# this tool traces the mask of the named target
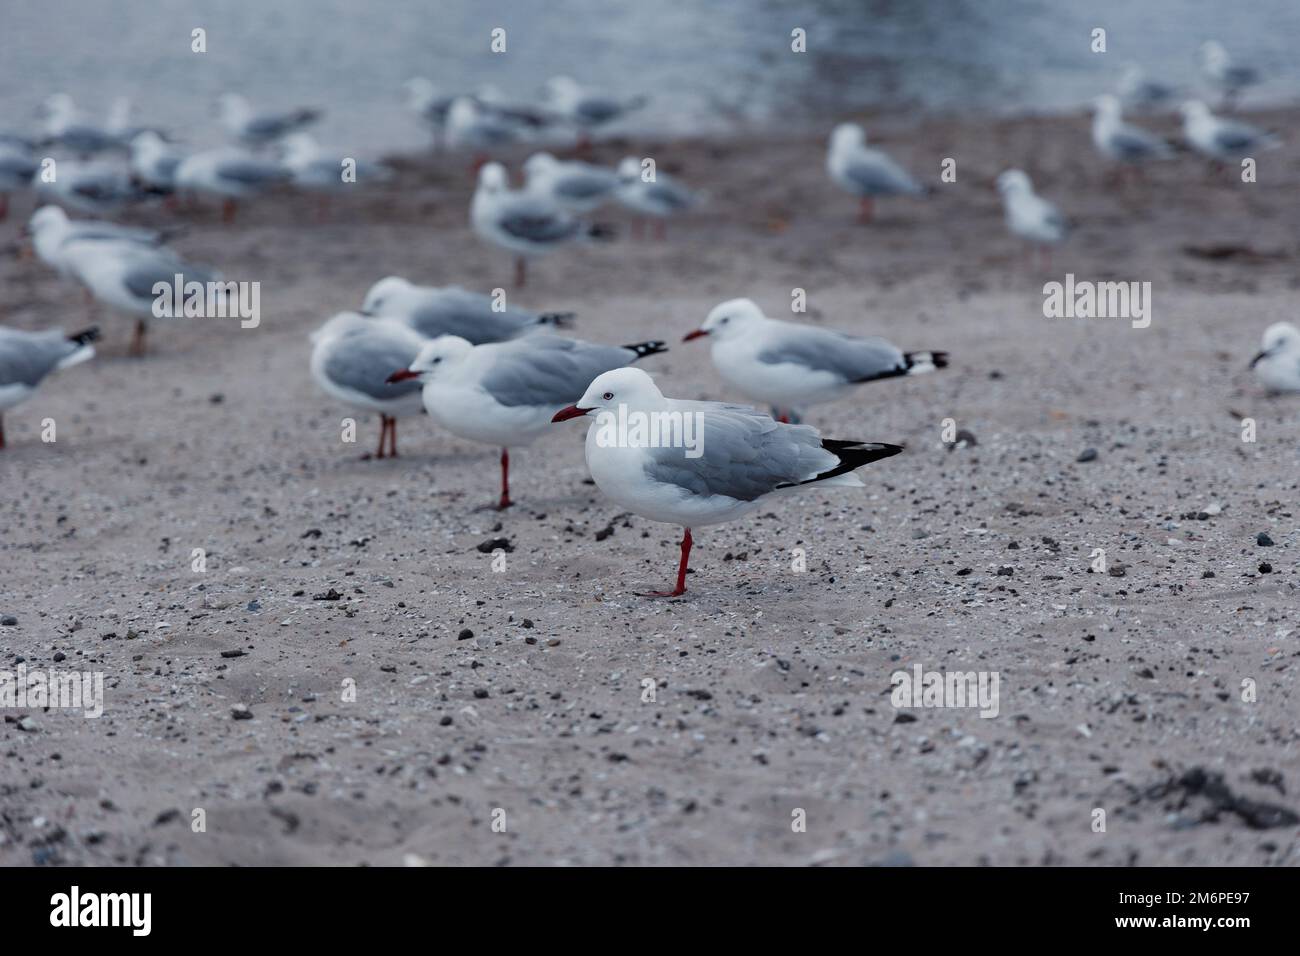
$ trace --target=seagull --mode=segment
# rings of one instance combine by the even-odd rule
[[[1094,103],[1094,117],[1092,127],[1092,139],[1099,153],[1107,159],[1132,166],[1151,160],[1169,159],[1173,154],[1169,144],[1159,137],[1123,120],[1120,99],[1108,94],[1097,97]]]
[[[1179,108],[1184,120],[1183,132],[1185,139],[1194,149],[1218,163],[1240,160],[1262,150],[1275,148],[1281,144],[1276,136],[1257,127],[1244,123],[1215,116],[1204,102],[1188,101]]]
[[[540,330],[566,327],[574,316],[572,312],[533,313],[519,308],[497,308],[498,300],[487,295],[471,292],[456,286],[442,287],[418,286],[401,277],[390,276],[376,282],[364,296],[361,314],[397,319],[424,337],[431,339],[443,335],[456,335],[476,345],[509,340]]]
[[[542,254],[571,242],[610,237],[608,227],[579,220],[553,200],[524,191],[512,191],[509,187],[505,168],[498,162],[484,164],[479,173],[478,184],[471,203],[470,220],[475,232],[482,238],[514,253],[516,257],[515,285],[522,288],[526,280],[526,258]]]
[[[1117,86],[1117,91],[1122,101],[1139,110],[1157,107],[1171,100],[1176,90],[1171,86],[1147,79],[1142,69],[1135,64],[1130,64],[1125,68]]]
[[[126,226],[110,222],[87,220],[70,220],[64,210],[56,206],[46,205],[37,209],[30,218],[27,229],[38,257],[62,276],[71,275],[71,266],[64,255],[63,248],[66,243],[76,240],[126,243],[148,248],[159,246],[164,240],[164,233],[143,228]]]
[[[647,97],[639,96],[623,99],[603,93],[587,90],[571,77],[557,76],[547,81],[544,87],[544,94],[548,103],[559,116],[579,129],[581,146],[589,146],[591,130],[619,119],[644,106],[648,101]]]
[[[1212,40],[1203,43],[1200,48],[1200,59],[1202,72],[1213,87],[1219,91],[1222,97],[1221,106],[1231,108],[1242,91],[1260,82],[1259,72],[1252,67],[1235,64],[1222,44]]]
[[[886,153],[867,147],[865,130],[859,124],[841,123],[832,131],[826,165],[827,171],[834,184],[861,198],[859,222],[866,223],[872,220],[874,197],[902,195],[925,196],[930,192]]]
[[[39,164],[19,150],[0,145],[0,222],[7,218],[8,212],[9,195],[30,185],[39,168]]]
[[[174,189],[177,170],[184,158],[182,153],[171,146],[156,131],[146,130],[136,134],[130,141],[131,149],[130,167],[133,177],[137,182],[150,189],[169,193]]]
[[[231,136],[243,145],[253,147],[270,144],[315,122],[321,115],[317,109],[301,108],[281,113],[256,113],[246,99],[238,94],[226,93],[218,99],[218,108],[221,121]]]
[[[852,470],[903,451],[899,445],[825,439],[811,426],[782,424],[749,407],[719,403],[666,399],[651,377],[640,369],[622,368],[602,374],[593,381],[578,402],[556,412],[552,420],[559,422],[595,413],[586,437],[586,460],[595,484],[621,507],[652,520],[681,525],[684,529],[675,590],[641,595],[675,597],[684,594],[693,528],[736,519],[770,502],[774,496],[813,485],[865,487]],[[695,457],[686,442],[661,442],[665,429],[626,429],[626,440],[610,440],[614,419],[633,421],[633,415],[645,423],[682,421],[681,436],[693,425],[698,439]]]
[[[538,152],[529,157],[523,164],[527,190],[550,199],[573,212],[588,212],[597,208],[611,196],[620,182],[620,175],[614,170],[577,160],[561,161],[548,152]]]
[[[855,385],[877,380],[924,373],[948,366],[948,353],[939,351],[904,352],[880,337],[855,337],[833,330],[767,318],[753,301],[740,297],[715,306],[700,328],[685,335],[684,342],[707,336],[711,341],[711,359],[722,378],[749,398],[772,406],[774,416],[783,422],[799,422],[798,410],[804,406],[835,400],[850,392]]]
[[[206,284],[220,280],[220,274],[208,268],[187,263],[166,248],[151,248],[133,243],[72,239],[62,244],[61,253],[71,273],[102,303],[138,317],[129,353],[138,357],[145,353],[146,320],[155,316],[154,305],[158,298],[154,288],[162,282],[171,290],[179,280],[182,287],[191,282]]]
[[[325,393],[351,406],[380,413],[381,431],[376,458],[385,459],[385,438],[389,435],[389,457],[397,457],[396,426],[398,417],[422,411],[421,390],[418,382],[387,383],[393,367],[407,367],[415,360],[427,340],[396,320],[369,318],[351,311],[336,315],[310,336],[313,346],[310,365],[313,378]]]
[[[1037,195],[1027,174],[1017,169],[1008,169],[997,177],[997,187],[1002,196],[1007,227],[1010,232],[1034,245],[1045,247],[1060,243],[1068,235],[1069,225],[1055,205]]]
[[[72,98],[67,93],[57,93],[47,99],[44,106],[46,116],[44,141],[46,145],[61,146],[83,156],[91,156],[99,153],[121,150],[123,141],[107,128],[98,126],[83,119]]]
[[[469,96],[461,96],[453,100],[449,108],[445,125],[445,140],[448,148],[473,150],[480,157],[490,152],[495,148],[513,142],[517,137],[521,127],[500,114],[483,108],[479,101]]]
[[[497,510],[511,506],[508,478],[509,448],[530,444],[546,431],[556,407],[577,399],[598,374],[667,350],[662,342],[653,341],[618,347],[547,335],[536,335],[513,341],[475,346],[463,338],[447,335],[426,343],[413,363],[390,374],[388,381],[399,384],[416,378],[422,382],[424,408],[440,424],[459,437],[501,447],[502,488]]]
[[[98,338],[98,329],[93,327],[69,336],[57,329],[31,332],[0,326],[0,449],[4,449],[3,413],[29,398],[46,375],[56,370],[64,369],[90,359],[94,354],[93,341]]]
[[[406,95],[408,108],[431,126],[436,135],[444,128],[451,105],[457,96],[440,93],[435,85],[425,77],[412,77],[402,85]]]
[[[666,233],[665,218],[688,210],[701,202],[701,197],[674,178],[666,174],[655,172],[649,180],[643,174],[641,161],[634,157],[624,157],[617,168],[618,184],[615,196],[622,205],[644,216],[654,217],[657,221],[657,237],[664,240]],[[639,235],[642,225],[638,221],[634,235]]]
[[[143,198],[145,194],[132,183],[128,174],[118,166],[100,162],[82,162],[63,160],[52,167],[54,175],[47,180],[43,170],[37,172],[32,181],[39,195],[48,200],[82,212],[102,213]]]
[[[388,180],[392,177],[392,170],[383,164],[347,157],[340,153],[326,153],[309,133],[294,133],[284,139],[283,161],[292,178],[293,186],[320,194],[318,214],[322,219],[328,214],[330,194],[354,188],[361,182],[370,183]]]
[[[222,219],[228,223],[233,221],[239,200],[248,198],[289,180],[291,173],[283,164],[260,158],[243,150],[226,147],[195,153],[185,158],[177,167],[175,173],[175,189],[221,197],[223,201]]]
[[[1300,392],[1300,329],[1288,322],[1279,322],[1269,326],[1262,338],[1261,351],[1255,355],[1250,364],[1255,373],[1271,393]]]

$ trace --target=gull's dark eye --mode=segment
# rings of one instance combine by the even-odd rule
[[[614,397],[612,392],[607,392],[603,394],[603,400],[609,401]]]
[[[724,317],[720,319],[720,324],[725,324],[729,321],[729,317]]]
[[[437,364],[441,362],[443,358],[439,357],[434,357],[432,360],[432,364]]]

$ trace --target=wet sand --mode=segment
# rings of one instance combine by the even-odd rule
[[[606,210],[621,239],[541,259],[516,293],[507,256],[478,242],[466,224],[471,178],[462,158],[405,157],[396,181],[341,199],[323,222],[309,196],[278,196],[248,207],[226,228],[214,212],[131,211],[127,221],[186,226],[178,250],[262,287],[259,329],[222,319],[156,325],[148,359],[125,357],[131,322],[90,305],[36,261],[0,260],[0,321],[22,327],[103,325],[101,356],[54,379],[4,419],[10,446],[0,453],[0,601],[0,665],[103,671],[105,715],[6,711],[0,731],[0,864],[141,864],[1296,864],[1298,833],[1249,801],[1300,810],[1296,683],[1299,399],[1268,399],[1245,370],[1265,325],[1295,318],[1300,165],[1289,149],[1260,156],[1259,182],[1246,186],[1187,157],[1151,170],[1145,184],[1116,188],[1092,153],[1083,116],[984,123],[879,119],[874,139],[922,176],[955,157],[958,176],[927,201],[885,202],[869,227],[823,174],[824,142],[807,137],[597,145],[598,159],[644,153],[711,195],[707,207],[669,227],[668,242],[632,241],[626,213]],[[308,374],[308,333],[386,274],[509,292],[512,304],[579,313],[573,334],[615,344],[663,337],[672,349],[643,363],[670,396],[730,400],[701,342],[678,343],[718,301],[743,294],[783,317],[796,287],[807,291],[809,321],[951,353],[952,366],[934,375],[877,383],[805,417],[827,436],[906,443],[906,453],[862,470],[868,488],[793,496],[736,523],[699,529],[685,600],[652,602],[633,593],[671,582],[680,530],[624,514],[587,482],[580,424],[557,425],[553,440],[512,453],[515,509],[481,511],[496,493],[498,452],[453,438],[424,418],[401,422],[397,461],[360,461],[378,437],[378,418],[359,415],[357,444],[340,443],[342,408],[318,392]],[[1049,268],[1031,267],[1003,226],[993,176],[1020,164],[1077,225]],[[889,675],[917,665],[999,673],[999,716],[954,709],[894,710]],[[1044,319],[1042,284],[1075,278],[1152,282],[1153,321]],[[948,417],[978,442],[955,450],[941,440]],[[1188,247],[1246,247],[1261,255],[1200,258]],[[1251,116],[1283,131],[1300,126],[1300,111]],[[479,545],[509,539],[504,571]],[[1109,573],[1090,573],[1095,548],[1106,549]],[[58,422],[57,443],[39,440],[44,417]],[[1221,774],[1233,801],[1196,773]],[[1241,441],[1245,416],[1257,421],[1257,441]],[[193,548],[206,550],[206,572],[191,570]],[[194,809],[206,811],[206,833],[191,832]]]

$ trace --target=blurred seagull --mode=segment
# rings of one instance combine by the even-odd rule
[[[146,195],[131,181],[127,172],[118,166],[99,161],[83,162],[62,159],[53,168],[53,177],[47,180],[39,170],[32,180],[37,193],[47,200],[81,212],[106,213],[128,203],[142,200]]]
[[[617,168],[618,184],[614,195],[622,205],[644,216],[653,217],[656,221],[656,232],[659,239],[666,239],[666,218],[684,212],[700,203],[701,195],[692,191],[679,181],[665,173],[655,172],[648,181],[643,174],[641,161],[634,157],[624,157]],[[634,234],[639,236],[643,223],[639,220],[634,227]]]
[[[413,363],[392,373],[388,380],[397,384],[418,378],[423,384],[423,403],[430,416],[458,437],[501,447],[502,490],[496,507],[503,510],[512,504],[509,492],[509,448],[530,444],[546,431],[557,407],[576,401],[594,378],[610,369],[621,367],[644,357],[666,351],[663,342],[645,342],[619,348],[548,335],[535,335],[508,342],[475,346],[458,336],[443,336],[426,343]]]
[[[1122,74],[1117,87],[1118,94],[1123,102],[1138,110],[1155,108],[1169,102],[1176,92],[1171,86],[1147,79],[1143,70],[1135,64],[1129,64]]]
[[[527,192],[509,190],[505,168],[501,164],[493,162],[483,166],[479,173],[478,184],[471,203],[470,219],[475,232],[483,239],[515,253],[515,285],[522,288],[526,280],[526,261],[528,257],[543,254],[573,242],[609,238],[609,228],[579,220],[552,199]]]
[[[131,153],[130,166],[132,174],[137,182],[155,191],[170,192],[174,189],[177,170],[184,158],[184,154],[171,146],[156,131],[146,130],[135,135],[131,140]]]
[[[220,274],[206,267],[188,263],[166,248],[151,248],[134,243],[87,240],[71,240],[64,243],[62,253],[71,273],[102,303],[137,317],[129,354],[141,357],[145,352],[146,320],[154,316],[154,305],[158,297],[154,290],[160,282],[171,289],[178,281],[182,286],[191,282],[206,284],[220,279]]]
[[[1159,137],[1123,120],[1120,99],[1111,95],[1101,95],[1094,102],[1094,117],[1092,125],[1092,139],[1099,153],[1105,158],[1133,168],[1144,162],[1170,158],[1173,154],[1169,144]]]
[[[121,149],[124,145],[121,139],[107,128],[83,119],[71,96],[65,93],[56,93],[48,98],[44,103],[45,121],[45,144],[63,147],[83,157]]]
[[[723,379],[750,399],[772,406],[774,416],[784,422],[799,422],[799,410],[807,406],[839,399],[861,383],[928,372],[948,366],[948,353],[939,351],[904,352],[881,337],[854,337],[838,331],[768,318],[752,300],[741,298],[725,302],[713,308],[700,328],[685,335],[684,342],[706,336],[711,340],[711,359]]]
[[[396,428],[398,417],[418,413],[422,410],[421,389],[417,382],[389,384],[387,380],[394,367],[406,367],[415,360],[426,340],[396,320],[369,318],[356,313],[346,312],[335,316],[310,336],[313,347],[310,361],[311,375],[325,393],[353,407],[380,413],[381,432],[375,458],[385,459],[385,438],[389,436],[388,457],[397,457]]]
[[[831,137],[826,164],[829,176],[837,185],[861,199],[859,222],[864,223],[871,221],[874,212],[873,203],[875,197],[900,195],[925,196],[929,191],[884,152],[867,147],[865,130],[859,124],[843,123],[835,128]]]
[[[64,369],[85,361],[94,356],[93,341],[98,338],[98,329],[93,327],[67,337],[60,329],[32,332],[0,326],[0,450],[5,447],[3,424],[3,413],[29,398],[45,377],[53,371]]]
[[[497,147],[513,142],[521,131],[519,125],[506,119],[499,114],[484,109],[475,98],[467,96],[462,96],[455,99],[449,108],[445,130],[446,143],[449,148],[473,150],[480,160]]]
[[[1037,195],[1027,174],[1017,169],[1009,169],[1000,174],[997,179],[997,187],[1002,197],[1007,228],[1013,234],[1044,250],[1045,255],[1050,264],[1050,246],[1060,243],[1069,232],[1068,223],[1054,204]]]
[[[597,376],[577,402],[556,412],[551,420],[558,422],[598,413],[590,422],[585,445],[586,460],[595,484],[620,507],[652,520],[679,525],[684,528],[675,589],[664,592],[650,592],[641,596],[677,597],[684,594],[693,528],[733,520],[762,507],[775,507],[774,497],[814,485],[865,487],[852,470],[903,451],[899,445],[825,439],[811,426],[782,424],[749,407],[711,402],[666,399],[649,375],[639,369],[622,368]],[[635,416],[638,420],[683,423],[681,433],[684,439],[688,423],[697,431],[694,457],[690,444],[638,439],[636,430],[628,428],[628,441],[609,441],[604,435],[612,422]]]
[[[529,157],[523,164],[527,190],[549,198],[573,212],[588,212],[598,207],[612,195],[620,180],[618,173],[611,169],[576,160],[560,161],[548,152],[538,152]]]
[[[1252,67],[1240,65],[1233,62],[1227,51],[1221,43],[1211,40],[1203,43],[1200,48],[1200,60],[1202,72],[1210,83],[1222,95],[1221,106],[1228,109],[1234,107],[1237,97],[1246,89],[1261,82],[1258,71]]]
[[[557,76],[547,81],[543,89],[547,104],[563,119],[575,126],[579,130],[580,148],[590,144],[590,132],[596,128],[615,121],[644,106],[649,100],[644,96],[636,96],[624,99],[586,89],[570,76]]]
[[[1269,391],[1275,393],[1300,392],[1300,329],[1288,322],[1279,322],[1269,326],[1262,338],[1261,351],[1255,355],[1250,364],[1255,373]]]
[[[238,94],[226,93],[219,98],[218,105],[220,118],[230,135],[240,143],[252,147],[267,145],[318,120],[321,114],[317,109],[301,108],[281,113],[255,112],[247,100]]]
[[[260,158],[242,150],[225,147],[196,153],[182,160],[175,170],[175,186],[177,190],[220,197],[223,202],[222,218],[226,223],[234,220],[238,200],[252,197],[290,179],[292,173],[280,163]]]
[[[447,121],[449,110],[457,96],[441,93],[431,81],[424,77],[412,77],[403,84],[407,108],[416,114],[432,128],[436,135],[442,131]]]
[[[1276,136],[1257,127],[1233,120],[1216,117],[1202,101],[1188,101],[1179,108],[1184,120],[1183,130],[1184,138],[1194,149],[1218,163],[1239,160],[1262,150],[1275,148],[1281,144]]]
[[[401,277],[391,276],[377,281],[366,293],[361,310],[362,314],[391,318],[400,321],[424,337],[432,339],[442,335],[456,335],[476,345],[507,340],[541,330],[566,327],[574,315],[570,312],[533,313],[517,308],[497,308],[498,302],[492,297],[451,286],[443,288],[415,285]]]

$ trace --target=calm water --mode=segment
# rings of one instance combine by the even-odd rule
[[[654,99],[639,120],[660,130],[693,130],[740,122],[806,125],[867,107],[922,110],[1051,111],[1074,108],[1112,84],[1126,61],[1138,61],[1155,77],[1196,88],[1195,49],[1204,38],[1219,38],[1236,55],[1266,70],[1270,82],[1250,99],[1258,103],[1290,101],[1300,86],[1294,42],[1300,35],[1300,0],[900,0],[418,0],[10,0],[0,35],[0,127],[28,127],[35,107],[51,92],[68,91],[90,114],[102,114],[115,95],[131,96],[140,121],[161,123],[194,143],[216,139],[211,103],[222,90],[238,90],[264,106],[321,105],[329,112],[319,137],[364,153],[419,145],[424,136],[403,110],[399,86],[409,76],[423,74],[449,89],[472,89],[490,81],[513,96],[533,97],[543,79],[561,71],[618,93],[650,92]],[[1108,53],[1089,51],[1089,31],[1096,25],[1108,30]],[[809,54],[790,52],[790,30],[798,25],[808,32]],[[507,54],[489,53],[489,33],[495,26],[507,29]],[[208,53],[190,53],[190,31],[198,25],[208,30]]]

